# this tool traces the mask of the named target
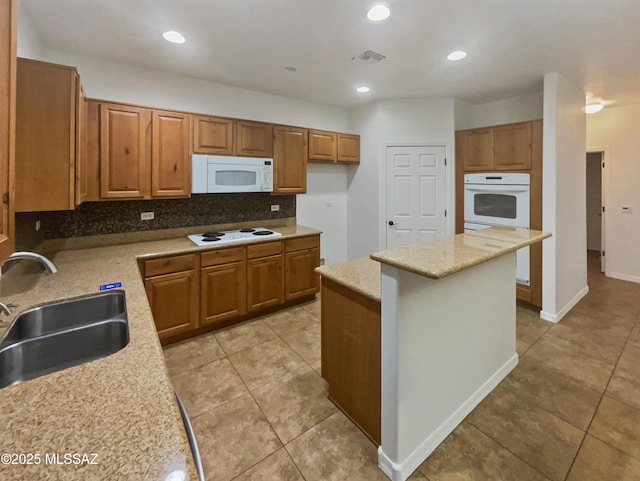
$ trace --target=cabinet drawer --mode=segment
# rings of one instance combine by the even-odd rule
[[[177,272],[194,269],[196,264],[196,254],[190,254],[188,255],[176,256],[145,261],[145,277],[150,277],[165,274]]]
[[[221,249],[205,252],[201,256],[201,263],[202,267],[206,267],[244,260],[244,247],[236,247],[238,248]]]
[[[276,242],[272,242],[254,245],[247,246],[247,258],[250,259],[269,256],[273,255],[277,255],[282,253],[283,246],[281,240]]]
[[[313,248],[320,248],[320,239],[319,235],[314,235],[312,236],[304,237],[292,239],[286,241],[286,252],[290,252],[295,251]]]

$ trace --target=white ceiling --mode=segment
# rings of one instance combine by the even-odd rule
[[[541,91],[543,74],[557,71],[571,82],[616,105],[640,103],[640,0],[407,0],[197,0],[22,0],[19,8],[25,8],[47,47],[199,78],[250,89],[344,107],[384,98],[448,96],[478,103]],[[366,20],[366,10],[375,3],[387,3],[392,16],[378,24]],[[369,48],[388,57],[375,65],[350,60],[353,55]],[[184,45],[169,44],[161,37],[165,30],[178,30],[188,39]],[[468,58],[459,62],[447,62],[446,55],[457,48],[468,51]],[[369,94],[356,94],[355,88],[364,83],[372,88]],[[284,70],[285,65],[300,69],[295,73]]]

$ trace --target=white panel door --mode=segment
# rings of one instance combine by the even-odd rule
[[[446,150],[444,146],[398,146],[387,148],[386,161],[387,168],[386,243],[387,249],[420,242],[424,242],[444,237],[446,232],[445,206],[446,202],[446,179],[445,156]]]

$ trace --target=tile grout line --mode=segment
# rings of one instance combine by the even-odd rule
[[[234,370],[245,386],[249,395],[253,400],[279,441],[281,445],[280,447],[240,473],[232,479],[239,477],[247,471],[277,452],[279,449],[283,449],[291,460],[303,479],[305,479],[299,467],[295,462],[286,448],[286,444],[282,440],[274,427],[253,394],[251,390],[234,366],[233,361],[229,360]],[[258,389],[292,375],[306,367],[310,368],[314,373],[315,371],[311,365],[286,343],[286,341],[265,322],[264,324],[272,330],[276,336],[298,355],[304,363],[305,365],[286,375],[257,387],[254,389]],[[319,424],[318,422],[316,424],[303,433],[296,437],[294,440]],[[319,422],[321,422],[328,418],[329,416],[326,418]],[[292,439],[287,444],[293,441]]]
[[[482,430],[479,426],[475,425],[472,421],[468,420],[467,422],[476,429],[483,434],[521,461],[539,473],[543,476],[548,480],[552,479],[545,473],[535,466],[534,466],[507,447],[494,438],[489,434]]]
[[[568,471],[564,479],[566,481],[571,473],[586,438],[589,433],[592,424],[597,414],[601,404],[605,396],[610,383],[614,375],[624,351],[629,343],[629,339],[638,322],[638,316],[636,316],[636,320],[633,327],[630,330],[616,362],[613,368],[596,407],[585,432],[585,434],[572,461]],[[606,442],[599,440],[606,445],[619,451],[621,450],[618,449]],[[632,455],[631,457],[635,459]]]

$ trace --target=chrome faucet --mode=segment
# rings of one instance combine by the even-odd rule
[[[11,311],[10,306],[1,302],[0,303],[0,313],[3,313],[7,315],[11,315]],[[0,322],[2,322],[1,320]]]
[[[5,262],[14,261],[12,260],[28,259],[36,261],[40,263],[44,267],[46,274],[52,274],[57,272],[58,270],[54,263],[44,256],[33,252],[15,252],[7,258]]]

